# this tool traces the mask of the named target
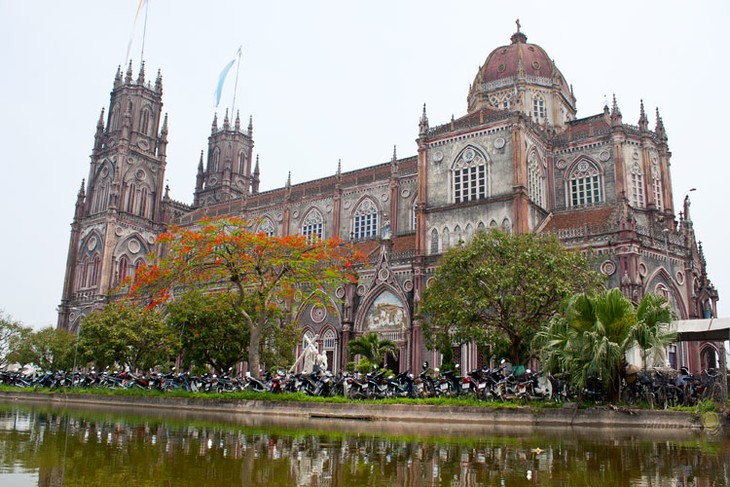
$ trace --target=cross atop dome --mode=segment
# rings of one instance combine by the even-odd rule
[[[520,31],[521,25],[519,19],[516,19],[516,24],[517,30],[511,37],[511,42],[512,44],[521,43],[526,43],[527,38],[525,34]]]

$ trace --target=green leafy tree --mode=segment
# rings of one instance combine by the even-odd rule
[[[190,369],[194,365],[210,366],[219,373],[223,373],[231,367],[247,358],[247,349],[249,342],[249,333],[241,314],[236,312],[230,301],[236,297],[229,293],[206,293],[199,290],[192,290],[169,302],[166,307],[167,320],[178,336],[185,368]]]
[[[241,316],[247,327],[249,335],[248,363],[252,376],[260,376],[261,355],[262,347],[267,344],[273,328],[290,323],[290,318],[302,303],[304,291],[320,299],[336,286],[355,279],[352,268],[358,256],[352,249],[336,239],[323,240],[309,239],[301,235],[275,236],[251,232],[254,222],[231,218],[222,218],[213,220],[203,220],[194,228],[175,227],[157,240],[164,245],[164,254],[157,265],[140,268],[130,289],[130,296],[144,302],[150,308],[171,300],[172,293],[191,288],[207,287],[233,293],[235,298],[230,301],[231,307]]]
[[[76,337],[65,330],[49,327],[37,331],[23,327],[12,339],[11,350],[8,355],[8,359],[23,365],[32,364],[44,370],[70,370],[73,365]]]
[[[478,232],[469,242],[452,248],[446,252],[435,271],[433,284],[424,292],[420,313],[424,318],[424,335],[428,345],[444,352],[444,347],[473,341],[482,346],[487,345],[499,349],[508,343],[509,359],[517,365],[531,355],[530,344],[536,332],[552,318],[560,308],[561,301],[574,293],[596,289],[603,280],[599,274],[591,270],[587,261],[579,252],[567,249],[553,235],[512,235],[495,229],[486,233]]]
[[[564,311],[535,336],[534,346],[540,350],[540,357],[544,367],[553,371],[567,372],[574,387],[582,391],[588,377],[596,376],[602,379],[610,399],[614,401],[618,399],[622,371],[626,364],[626,354],[633,346],[640,346],[644,358],[649,349],[662,350],[675,339],[676,335],[667,331],[663,325],[671,321],[671,311],[665,298],[657,295],[647,294],[636,309],[631,301],[624,297],[619,289],[615,288],[598,294],[577,294],[565,302]]]
[[[377,333],[371,333],[349,341],[347,345],[349,356],[359,355],[368,361],[372,365],[384,366],[385,357],[389,354],[395,354],[398,348],[394,341],[387,339],[381,339]]]
[[[87,362],[93,362],[100,368],[116,365],[129,367],[133,369],[147,369],[167,364],[176,356],[179,346],[176,336],[165,322],[162,313],[155,309],[148,309],[125,302],[111,303],[101,310],[92,312],[83,319],[79,333],[79,355]]]
[[[22,327],[22,325],[4,312],[5,311],[0,310],[0,368],[7,366],[8,363],[7,356],[12,338],[17,335]]]

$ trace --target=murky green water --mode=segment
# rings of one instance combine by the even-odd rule
[[[0,486],[246,486],[672,486],[730,486],[730,442],[727,436],[679,431],[574,430],[567,428],[544,430],[491,427],[457,427],[441,425],[406,425],[320,420],[282,422],[262,417],[227,417],[221,414],[197,414],[126,410],[112,411],[97,409],[58,409],[0,404]]]

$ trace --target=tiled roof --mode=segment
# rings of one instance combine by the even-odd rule
[[[553,214],[550,220],[542,231],[547,232],[553,232],[558,230],[583,227],[584,226],[593,227],[605,224],[609,222],[614,211],[614,207],[602,207],[579,210],[572,210]]]

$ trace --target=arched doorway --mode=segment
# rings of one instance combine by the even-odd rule
[[[380,339],[387,339],[395,342],[399,350],[396,356],[389,355],[386,359],[385,365],[391,370],[401,372],[401,358],[406,354],[408,322],[408,311],[403,302],[397,295],[388,288],[375,295],[368,307],[366,303],[366,311],[362,317],[359,328],[362,335],[377,333]],[[403,363],[407,364],[407,360]]]

